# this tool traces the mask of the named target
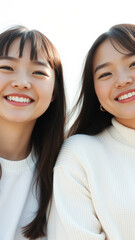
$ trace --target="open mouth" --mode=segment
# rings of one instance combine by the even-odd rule
[[[134,96],[135,98],[135,91],[131,91],[133,92],[129,92],[126,94],[121,95],[115,98],[115,100],[120,101],[124,100],[128,100],[129,98],[129,100],[133,98]]]
[[[32,99],[28,98],[21,97],[13,96],[6,96],[5,98],[10,101],[22,103],[29,103],[33,101]]]
[[[28,96],[26,95],[22,95],[16,94],[18,95],[14,94],[9,95],[11,94],[4,96],[5,99],[9,102],[13,103],[28,104],[34,102],[34,100]]]

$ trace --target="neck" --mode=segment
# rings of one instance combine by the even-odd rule
[[[2,157],[11,160],[20,160],[26,158],[30,152],[31,148],[31,136],[32,132],[35,122],[26,124],[20,123],[15,123],[11,124],[3,123],[0,122],[0,157]]]
[[[124,119],[116,117],[114,118],[120,123],[126,127],[133,129],[135,129],[135,119]]]

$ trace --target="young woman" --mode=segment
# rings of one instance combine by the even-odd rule
[[[49,202],[52,192],[53,167],[64,137],[65,105],[65,98],[63,84],[63,75],[61,62],[57,51],[48,38],[38,31],[34,30],[30,31],[22,26],[16,26],[0,34],[0,160],[1,168],[0,191],[0,240],[38,239],[46,239],[47,232],[46,228],[49,214]]]
[[[79,115],[71,129],[70,135],[76,134],[66,141],[62,149],[57,162],[54,173],[54,193],[51,216],[55,222],[52,234],[55,234],[55,240],[134,240],[135,238],[135,136],[135,25],[121,24],[113,27],[107,32],[101,35],[95,42],[88,53],[83,74],[83,83],[81,93],[77,105],[80,109]]]

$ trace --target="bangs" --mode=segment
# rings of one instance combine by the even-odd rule
[[[118,24],[120,25],[116,25],[111,28],[108,33],[108,36],[111,42],[111,43],[116,50],[121,53],[125,55],[124,51],[123,52],[120,52],[119,47],[121,47],[124,49],[122,50],[126,49],[132,53],[135,54],[135,26],[130,24]]]
[[[11,45],[16,39],[20,38],[19,53],[19,58],[21,58],[23,54],[23,51],[26,41],[29,40],[31,44],[30,60],[37,60],[39,51],[42,51],[44,56],[51,67],[53,69],[58,65],[57,61],[59,58],[58,54],[55,48],[48,38],[46,37],[41,33],[35,30],[30,31],[23,27],[19,27],[17,28],[13,28],[0,34],[0,56],[7,56]]]

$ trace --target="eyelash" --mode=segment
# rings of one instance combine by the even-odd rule
[[[13,68],[9,66],[0,66],[0,69],[3,69],[9,71],[13,71]],[[48,75],[41,71],[36,71],[32,73],[35,74],[43,76],[47,76],[48,78]]]
[[[49,76],[43,72],[39,71],[35,71],[33,74],[41,75],[45,76]]]
[[[131,63],[129,67],[134,67],[135,66],[135,62]]]
[[[99,79],[106,77],[112,74],[109,72],[106,73],[102,74],[99,76]],[[135,62],[134,62],[130,64],[129,67],[130,68],[135,67]]]
[[[106,77],[112,74],[110,72],[106,72],[108,73],[105,73],[99,76],[99,80],[100,79],[104,77]]]
[[[13,69],[9,66],[0,66],[0,69],[9,70],[9,71],[13,71]]]

